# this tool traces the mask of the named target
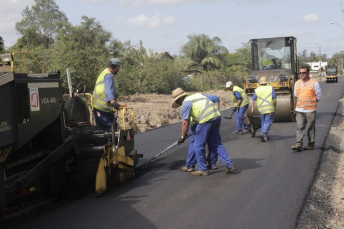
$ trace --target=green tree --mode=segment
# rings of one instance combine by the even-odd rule
[[[99,22],[97,22],[95,18],[89,18],[86,16],[82,16],[81,24],[77,26],[65,25],[63,29],[59,30],[56,40],[52,48],[51,54],[54,58],[50,67],[50,71],[59,69],[63,69],[63,76],[65,76],[65,69],[70,68],[73,84],[77,84],[82,81],[85,83],[87,90],[93,90],[97,77],[102,70],[107,67],[108,60],[110,59],[109,50],[107,46],[111,38],[111,33],[105,30]]]
[[[5,50],[4,41],[2,37],[0,35],[0,53],[1,53]]]
[[[307,62],[315,62],[319,61],[319,59],[315,52],[312,51],[307,59]]]
[[[192,69],[202,71],[207,71],[219,68],[221,63],[224,59],[225,56],[228,52],[227,48],[221,45],[221,39],[217,37],[211,38],[207,35],[201,34],[199,35],[190,35],[186,37],[190,40],[182,47],[181,53],[189,59],[187,63],[187,69]]]
[[[23,44],[30,47],[42,45],[46,48],[50,47],[54,41],[54,37],[57,33],[60,28],[61,23],[64,24],[69,21],[68,20],[65,14],[59,10],[59,8],[53,0],[35,0],[35,4],[31,8],[27,7],[22,12],[23,19],[15,24],[16,29],[23,37]]]
[[[303,50],[301,54],[300,52],[297,57],[298,57],[299,65],[299,66],[303,66],[306,65],[307,61],[308,63],[308,55],[306,50]]]

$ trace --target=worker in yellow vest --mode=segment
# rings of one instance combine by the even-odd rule
[[[310,78],[309,73],[310,70],[308,66],[302,66],[299,71],[300,71],[300,79],[296,83],[294,89],[294,96],[297,98],[296,109],[295,108],[296,116],[297,127],[296,134],[296,143],[291,148],[298,151],[303,150],[315,150],[315,130],[316,112],[317,104],[320,100],[322,95],[321,90],[319,83],[314,80]],[[306,129],[308,140],[308,145],[305,147],[303,147],[303,135]]]
[[[120,105],[116,101],[118,97],[117,91],[115,83],[115,76],[118,72],[121,65],[122,65],[119,59],[113,57],[109,62],[107,68],[102,71],[98,77],[96,83],[93,93],[93,99],[94,115],[96,123],[102,130],[106,131],[110,131],[113,123],[114,115],[113,109],[119,109]]]
[[[237,130],[232,133],[240,134],[244,134],[249,132],[249,127],[243,122],[245,113],[248,108],[249,104],[249,100],[247,96],[247,95],[243,89],[237,86],[234,86],[232,82],[228,81],[226,84],[226,88],[231,92],[232,96],[232,100],[235,104],[235,106],[233,111],[234,113],[237,109],[238,110],[236,120],[237,121],[236,125],[236,129]]]
[[[260,137],[262,142],[267,142],[270,138],[268,134],[272,123],[273,123],[275,113],[276,105],[276,94],[274,88],[268,84],[268,82],[267,78],[263,76],[264,77],[260,77],[259,82],[261,86],[256,89],[254,94],[252,98],[252,114],[254,113],[255,105],[256,100],[257,102],[257,106],[259,113],[260,111],[261,125],[261,132]]]
[[[208,144],[209,151],[215,159],[219,156],[222,162],[227,167],[225,172],[230,173],[237,169],[221,142],[220,130],[221,120],[221,115],[219,110],[220,100],[218,96],[200,94],[202,93],[197,93],[190,95],[184,92],[181,88],[177,88],[172,93],[173,101],[172,108],[177,108],[182,106],[182,131],[181,136],[178,140],[179,145],[184,142],[190,126],[190,122],[197,123],[190,131],[195,134],[191,136],[187,162],[187,166],[190,166],[184,171],[190,171],[192,175],[204,176],[209,175],[209,170],[205,153],[205,145]],[[197,160],[199,171],[193,171]],[[189,164],[188,160],[193,158],[193,164]]]

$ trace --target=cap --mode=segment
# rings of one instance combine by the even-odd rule
[[[232,86],[234,84],[230,81],[227,82],[225,87],[228,88]]]
[[[122,65],[120,60],[116,58],[113,58],[110,60],[110,64],[118,66],[121,66]]]

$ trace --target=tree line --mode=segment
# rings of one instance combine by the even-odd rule
[[[172,56],[168,53],[159,53],[145,49],[142,41],[136,45],[131,44],[130,40],[122,42],[117,39],[98,22],[96,18],[90,18],[85,15],[81,17],[80,25],[73,25],[69,22],[67,17],[53,0],[35,0],[35,4],[31,8],[27,7],[22,11],[22,20],[15,23],[15,29],[21,36],[13,46],[5,49],[5,42],[0,35],[0,53],[19,51],[28,51],[36,57],[48,72],[60,71],[63,82],[65,92],[68,92],[66,73],[66,68],[70,68],[73,85],[85,85],[87,92],[92,91],[98,75],[106,66],[109,60],[113,57],[119,58],[123,64],[116,80],[120,95],[128,95],[136,93],[149,93],[170,94],[177,86],[189,91],[202,91],[216,89],[223,89],[226,81],[231,80],[235,83],[242,86],[242,79],[250,75],[251,67],[251,49],[249,43],[243,43],[241,48],[237,49],[235,53],[229,53],[219,37],[211,37],[206,34],[194,34],[187,36],[188,42],[181,47],[180,54]],[[309,55],[306,50],[298,54],[300,63],[315,61],[319,59],[313,51]],[[322,61],[328,58],[323,54]]]

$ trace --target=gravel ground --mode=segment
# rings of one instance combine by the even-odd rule
[[[344,145],[344,99],[342,98],[339,103],[336,115],[334,119],[328,136],[326,142],[319,166],[312,186],[307,197],[306,197],[304,205],[300,213],[299,219],[296,226],[297,229],[331,228],[344,228],[344,151],[343,153]]]

